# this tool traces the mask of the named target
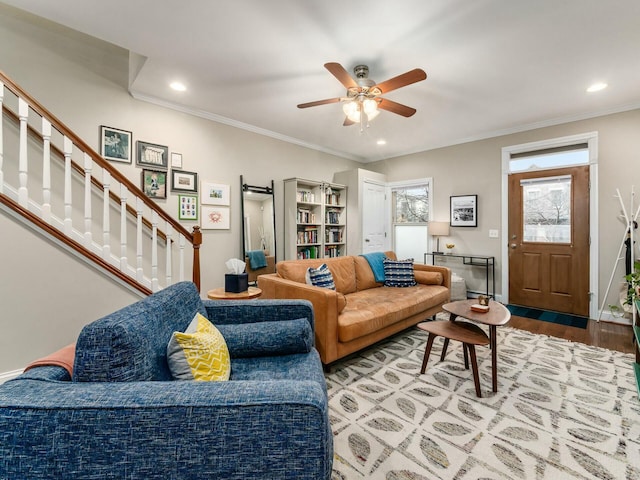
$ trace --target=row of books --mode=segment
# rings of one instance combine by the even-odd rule
[[[329,243],[341,243],[343,238],[343,228],[325,228],[325,241]]]
[[[297,212],[297,223],[317,223],[316,220],[316,214],[306,209],[298,209]]]
[[[340,218],[341,210],[335,209],[330,209],[326,211],[325,215],[326,219],[326,223],[331,224],[339,224],[340,222]]]
[[[297,190],[296,195],[297,202],[314,203],[315,203],[315,195],[313,192],[306,190]]]
[[[318,243],[318,232],[317,227],[308,227],[303,230],[297,231],[297,242],[299,245],[306,244],[314,243]]]
[[[330,205],[339,205],[340,203],[340,194],[338,193],[332,193],[330,194],[326,194],[325,197],[325,204]]]
[[[342,256],[342,251],[341,247],[337,246],[326,246],[325,249],[325,257],[329,257],[330,258]]]
[[[301,259],[318,258],[318,247],[316,246],[310,246],[308,247],[303,249],[299,249],[297,255],[297,259]]]

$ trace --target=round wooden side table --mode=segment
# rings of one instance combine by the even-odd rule
[[[220,287],[207,292],[207,298],[214,300],[241,300],[257,298],[262,294],[262,290],[257,287],[248,287],[248,290],[238,293],[226,292],[224,287]]]

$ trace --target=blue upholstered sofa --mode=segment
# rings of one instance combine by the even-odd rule
[[[328,418],[326,386],[319,357],[313,346],[313,311],[309,302],[296,300],[203,301],[192,283],[182,281],[86,326],[77,340],[73,378],[61,367],[41,365],[0,386],[0,478],[5,479],[255,479],[329,479],[333,455],[332,435]],[[173,331],[184,331],[197,311],[207,316],[225,336],[232,359],[231,381],[225,382],[172,381],[165,350]]]

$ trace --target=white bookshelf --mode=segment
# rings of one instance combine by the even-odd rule
[[[346,187],[342,185],[296,178],[284,179],[285,229],[285,259],[320,258],[342,256],[346,255]]]

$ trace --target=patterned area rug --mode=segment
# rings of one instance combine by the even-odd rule
[[[476,398],[471,371],[464,369],[461,343],[451,341],[444,363],[439,361],[443,338],[436,339],[425,374],[419,374],[427,336],[426,332],[413,328],[337,364],[327,376],[335,451],[333,479],[385,479],[389,480],[448,479],[640,479],[640,407],[633,372],[633,356],[501,326],[498,330],[498,393],[491,392],[491,370],[490,351],[484,347],[477,348],[483,398]]]

